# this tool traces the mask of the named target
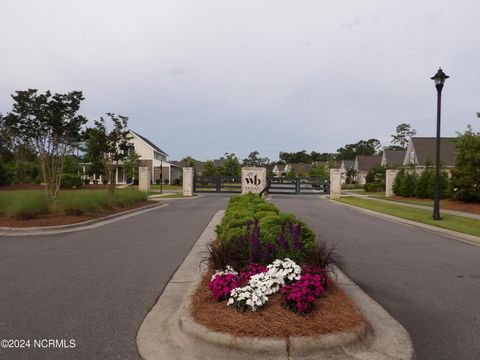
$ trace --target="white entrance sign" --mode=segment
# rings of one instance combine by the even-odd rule
[[[266,168],[262,167],[242,167],[242,194],[251,193],[259,194],[266,186]]]

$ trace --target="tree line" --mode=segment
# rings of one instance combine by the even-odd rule
[[[35,89],[17,91],[12,95],[13,103],[12,110],[5,114],[0,114],[0,185],[28,180],[43,183],[51,205],[55,207],[60,187],[69,179],[69,175],[78,177],[78,161],[91,162],[93,171],[106,177],[110,192],[114,192],[114,170],[119,161],[127,159],[129,143],[128,117],[109,112],[104,116],[94,121],[94,126],[87,127],[87,118],[79,113],[81,103],[84,99],[83,93],[79,91],[53,94],[49,91],[42,93]],[[133,163],[130,168],[137,168],[139,164]]]

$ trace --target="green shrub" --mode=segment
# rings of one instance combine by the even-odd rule
[[[73,174],[62,174],[61,185],[59,186],[63,189],[66,189],[79,188],[83,185],[83,181],[79,175]]]
[[[435,173],[431,168],[427,167],[418,178],[415,188],[415,196],[419,198],[433,198],[434,192]]]
[[[369,170],[366,178],[366,182],[364,186],[364,190],[368,192],[377,191],[382,191],[385,189],[385,185],[386,167],[379,165]]]
[[[405,169],[401,168],[398,172],[392,185],[392,190],[396,196],[401,196],[401,184],[403,183],[405,175]]]
[[[315,242],[315,234],[306,224],[291,214],[283,214],[272,204],[253,194],[239,196],[233,196],[230,200],[227,210],[220,225],[217,226],[217,233],[219,241],[219,246],[217,250],[227,249],[223,253],[233,247],[238,248],[238,246],[226,246],[228,242],[242,243],[249,258],[243,262],[257,262],[266,264],[276,258],[283,258],[288,257],[295,261],[301,261],[308,249],[313,249]]]
[[[450,185],[452,199],[468,202],[480,202],[480,132],[474,132],[469,124],[465,133],[459,133],[455,141],[456,155],[456,163],[455,170],[452,171],[451,186]]]
[[[406,172],[403,178],[402,182],[400,186],[400,194],[398,195],[405,197],[414,197],[415,195],[415,190],[418,177],[418,175],[414,172],[416,171],[408,171],[410,172]]]
[[[10,180],[8,175],[6,166],[5,166],[3,161],[0,158],[0,186],[9,184],[9,180]]]
[[[88,178],[86,178],[83,180],[84,184],[85,185],[89,185],[90,183],[90,179]]]

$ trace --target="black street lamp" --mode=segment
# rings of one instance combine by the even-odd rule
[[[435,169],[435,188],[434,199],[433,220],[440,220],[440,155],[440,129],[441,121],[440,123],[441,115],[441,94],[444,84],[445,80],[449,78],[440,67],[437,73],[430,79],[434,80],[437,91],[437,118],[436,141],[436,149],[435,154],[436,158]]]

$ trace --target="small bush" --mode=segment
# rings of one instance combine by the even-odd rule
[[[434,190],[435,174],[432,169],[427,167],[422,173],[419,177],[415,187],[415,196],[419,198],[433,198],[434,194]]]
[[[242,254],[244,263],[253,263],[266,264],[277,258],[289,258],[295,261],[300,261],[304,254],[305,249],[314,247],[315,235],[304,223],[291,214],[280,214],[278,209],[272,204],[253,194],[249,194],[241,196],[233,196],[230,201],[226,212],[221,223],[217,228],[218,238],[221,244],[233,243],[241,245],[228,245],[248,249]]]
[[[364,190],[368,192],[377,191],[382,191],[385,189],[385,185],[386,167],[380,165],[374,167],[370,169],[366,177],[366,182],[364,186]]]
[[[414,197],[415,195],[415,190],[418,177],[418,175],[413,171],[409,171],[411,172],[406,172],[400,185],[400,191],[399,195],[405,197]]]
[[[66,189],[79,188],[83,185],[83,181],[79,175],[73,174],[62,174],[61,184],[61,188]]]
[[[84,185],[89,185],[90,183],[90,179],[89,178],[85,178],[84,181]]]

